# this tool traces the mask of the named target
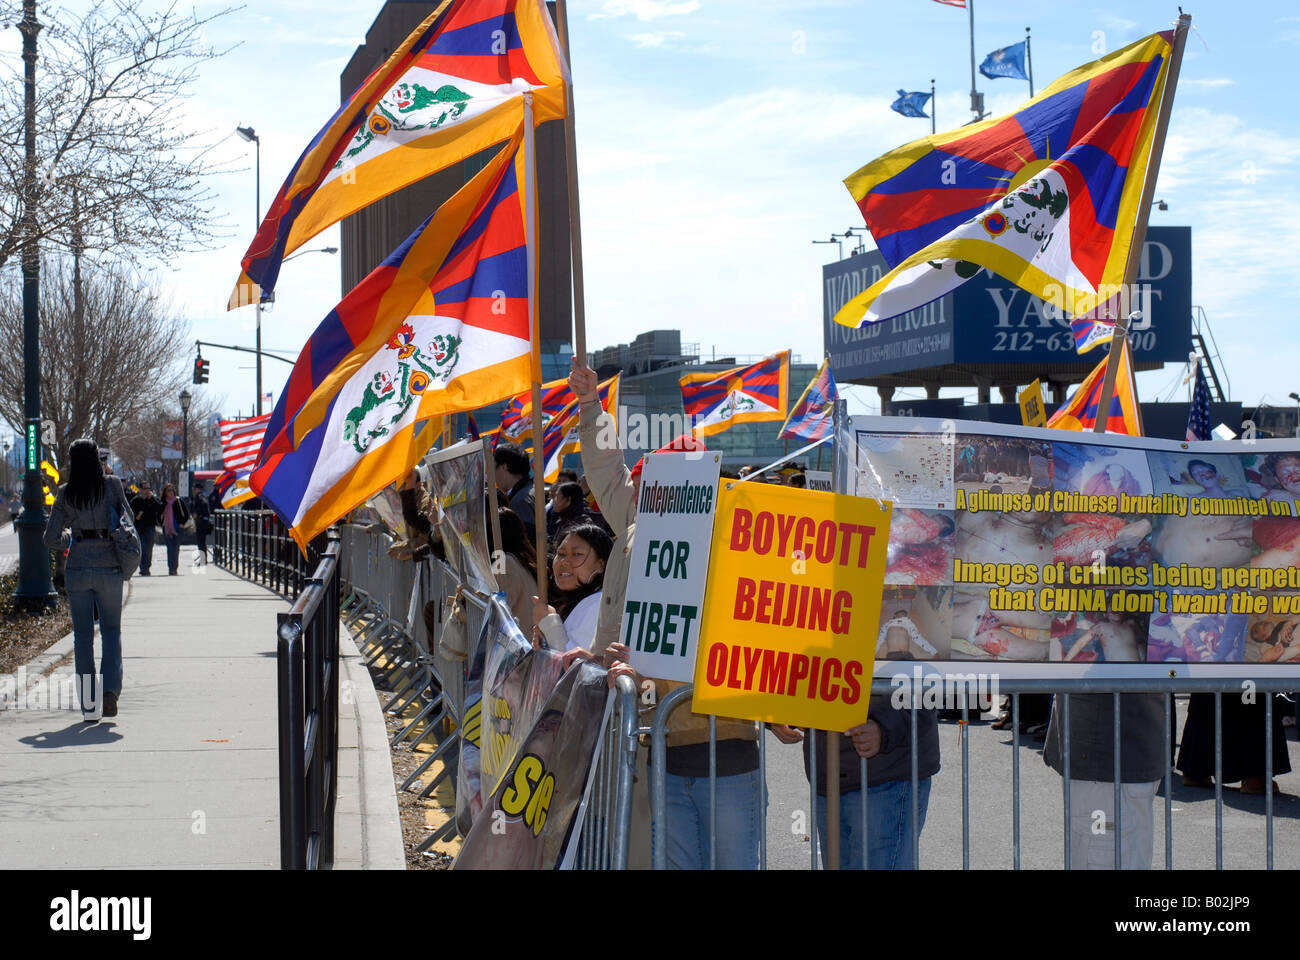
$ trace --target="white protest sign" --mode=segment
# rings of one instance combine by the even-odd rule
[[[832,475],[831,471],[807,470],[805,474],[807,489],[831,492],[832,488]]]
[[[631,553],[621,639],[631,650],[630,663],[643,677],[689,682],[693,681],[708,568],[720,470],[720,456],[714,452],[698,453],[657,453],[648,455],[641,482],[635,539]]]

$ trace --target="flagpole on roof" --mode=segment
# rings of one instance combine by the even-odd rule
[[[545,604],[548,600],[547,554],[544,479],[544,433],[542,421],[540,340],[536,292],[537,256],[536,241],[536,161],[532,94],[525,92],[523,96],[525,112],[525,182],[524,186],[526,243],[528,253],[527,282],[531,351],[534,507],[535,536],[539,575],[537,579],[538,597]]]
[[[1128,306],[1140,266],[1151,205],[1153,201],[1162,153],[1171,112],[1187,33],[1192,17],[1180,11],[1172,46],[1167,78],[1163,91],[1136,219],[1120,296],[1119,315],[1110,344],[1107,366],[1100,397],[1094,431],[1104,433],[1118,371],[1120,352],[1116,350],[1116,344],[1126,342],[1129,322],[1133,317]],[[1134,370],[1134,407],[1138,406]]]
[[[565,88],[566,96],[565,135],[571,246],[574,338],[574,353],[579,365],[587,365],[585,326],[585,302],[579,191],[577,172],[574,102],[566,0],[557,0],[557,17],[562,50],[570,73]]]
[[[1034,95],[1030,32],[1030,28],[1026,26],[1026,38],[1025,42],[1026,52],[1026,64],[1028,76],[1030,99],[1032,99]]]

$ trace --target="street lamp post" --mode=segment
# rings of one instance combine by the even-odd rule
[[[182,458],[182,469],[187,471],[189,467],[188,458],[188,414],[192,399],[191,394],[186,387],[180,394],[179,400],[183,416],[183,435]]]
[[[259,289],[255,305],[256,313],[256,348],[258,352],[256,360],[256,415],[262,415],[263,402],[261,351],[261,295]],[[237,126],[237,133],[244,140],[255,144],[256,161],[255,212],[255,232],[260,225],[260,139],[252,127]]]
[[[0,483],[0,489],[7,495],[9,487],[8,474],[8,456],[11,445],[6,440],[3,444],[3,451],[4,455],[3,464],[3,479]]]
[[[38,196],[36,174],[36,84],[37,36],[42,27],[36,16],[36,0],[23,0],[23,20],[18,25],[23,38],[24,82],[24,134],[25,164],[23,178],[23,196],[21,272],[23,285],[25,463],[24,511],[15,524],[19,539],[19,578],[14,598],[24,605],[47,606],[57,598],[52,586],[49,553],[42,540],[45,523],[43,486],[40,473],[41,451],[39,321],[40,260],[37,240],[36,207]]]

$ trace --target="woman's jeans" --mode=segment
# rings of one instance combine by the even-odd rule
[[[121,616],[123,597],[123,580],[118,568],[81,568],[71,567],[66,570],[65,583],[74,630],[75,669],[78,679],[78,695],[83,710],[89,712],[102,701],[102,691],[120,695],[122,685]],[[101,672],[96,672],[93,642],[96,606],[98,607],[102,648]]]
[[[869,787],[867,801],[868,858],[869,870],[913,869],[911,839],[911,780],[888,781]],[[859,789],[841,794],[840,817],[840,869],[862,870],[862,794]],[[930,777],[918,781],[918,839],[925,823],[931,784]],[[826,798],[820,794],[817,798],[818,830],[823,858],[826,850]]]
[[[174,574],[178,573],[179,563],[180,539],[179,534],[173,536],[164,534],[169,573]]]

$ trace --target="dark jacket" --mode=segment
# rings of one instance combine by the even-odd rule
[[[190,510],[195,520],[196,530],[196,535],[205,535],[213,529],[209,518],[210,510],[207,500],[200,494],[196,494],[191,499]]]
[[[177,496],[174,502],[173,513],[174,511],[174,520],[179,535],[181,527],[190,519],[190,510],[183,499]],[[158,525],[161,526],[163,522],[163,515],[167,506],[160,501],[160,507],[158,517]]]
[[[130,500],[130,505],[133,512],[135,525],[138,531],[149,531],[158,526],[161,517],[163,506],[157,495],[146,496],[138,495]]]
[[[529,477],[519,481],[508,494],[510,509],[519,515],[524,525],[527,537],[531,542],[536,540],[536,532],[534,490],[533,478]]]
[[[1168,744],[1164,732],[1164,703],[1162,694],[1121,694],[1121,783],[1153,782],[1162,778],[1168,763]],[[1072,694],[1069,699],[1070,725],[1070,779],[1114,782],[1113,719],[1113,694]],[[1050,767],[1063,775],[1061,723],[1061,695],[1056,695],[1042,757]]]
[[[868,718],[879,724],[882,732],[881,752],[867,761],[868,786],[891,781],[911,780],[911,718],[909,709],[895,709],[889,696],[872,696],[869,701]],[[918,779],[923,780],[936,774],[940,768],[940,754],[937,711],[917,709]],[[861,789],[861,770],[860,759],[849,736],[840,734],[840,793],[844,794]],[[826,734],[818,731],[817,791],[820,796],[826,794]],[[806,735],[803,744],[805,775],[810,773],[810,736]]]

